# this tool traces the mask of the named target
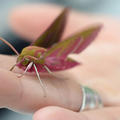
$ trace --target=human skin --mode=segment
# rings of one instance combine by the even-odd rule
[[[64,38],[77,31],[82,29],[88,25],[96,23],[100,23],[105,24],[101,32],[97,38],[88,48],[78,55],[70,56],[83,64],[72,69],[56,73],[54,73],[58,76],[62,76],[64,78],[61,80],[55,79],[52,77],[44,75],[41,75],[43,82],[45,82],[47,86],[47,96],[45,99],[43,96],[42,90],[38,81],[35,75],[28,74],[21,78],[21,79],[17,77],[18,73],[21,72],[17,67],[13,72],[9,72],[9,68],[14,64],[15,64],[16,58],[15,56],[10,56],[0,55],[0,65],[1,63],[0,74],[1,77],[0,82],[0,107],[6,107],[10,109],[25,112],[35,112],[33,120],[47,120],[52,119],[59,120],[63,120],[67,119],[72,120],[77,120],[81,119],[84,120],[88,119],[89,120],[94,119],[111,120],[120,119],[120,92],[119,94],[120,88],[120,77],[119,73],[120,63],[120,58],[119,54],[120,52],[119,43],[120,45],[119,36],[120,26],[119,21],[108,18],[101,16],[86,15],[74,12],[71,12],[68,20],[68,24],[65,33],[63,37]],[[14,9],[10,18],[10,24],[14,31],[18,34],[25,38],[27,38],[31,41],[35,40],[50,24],[54,19],[60,12],[61,8],[55,6],[39,5],[29,5],[21,7]],[[75,112],[80,109],[82,96],[80,84],[85,85],[95,90],[99,93],[101,97],[105,107],[100,109],[81,112]],[[44,107],[46,106],[52,106],[50,107]],[[53,107],[57,105],[59,107]]]

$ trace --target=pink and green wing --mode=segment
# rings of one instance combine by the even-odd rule
[[[74,51],[74,53],[79,53],[83,51],[90,43],[91,45],[91,43],[97,36],[102,27],[102,25],[95,25],[97,26],[93,26],[86,29],[81,32],[78,33],[66,39],[67,40],[72,40],[76,39],[80,37],[82,38],[76,47]]]
[[[79,53],[83,51],[96,37],[99,32],[101,28],[101,25],[97,25],[99,26],[94,26],[90,27],[85,30],[83,30],[83,31],[76,34],[70,37],[69,37],[63,41],[60,42],[49,49],[48,50],[44,55],[45,59],[47,57],[56,57],[61,58],[59,57],[66,58],[69,54],[74,53]]]
[[[77,65],[79,65],[79,63],[67,57],[70,54],[75,53],[77,54],[83,51],[96,37],[101,28],[101,25],[97,25],[99,26],[95,26],[88,28],[87,29],[72,36],[68,38],[63,41],[60,42],[49,49],[48,50],[44,55],[45,63],[45,65],[49,68],[50,68],[51,71],[56,71],[68,69],[73,67]]]
[[[61,13],[54,21],[46,31],[41,35],[40,36],[36,41],[32,43],[32,45],[46,48],[52,47],[51,46],[59,41],[60,41],[60,39],[64,31],[64,29],[66,25],[66,21],[69,9],[68,11],[68,8],[65,8]]]

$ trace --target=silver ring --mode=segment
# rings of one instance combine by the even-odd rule
[[[98,93],[92,89],[85,86],[81,86],[82,92],[82,104],[80,108],[80,111],[89,110],[103,107],[103,104],[101,99]]]

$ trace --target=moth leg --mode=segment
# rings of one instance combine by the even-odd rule
[[[45,64],[44,67],[48,73],[52,75],[54,77],[58,79],[62,79],[57,76],[55,75],[54,74]]]
[[[44,67],[48,73],[53,74],[51,70],[45,65],[44,66]]]
[[[19,76],[17,77],[21,77],[32,67],[33,63],[34,62],[30,62],[23,73]]]
[[[15,68],[16,64],[14,65],[10,68],[10,72],[11,71]]]
[[[28,55],[27,55],[23,58],[29,59],[35,61],[39,60],[36,58],[36,57]]]
[[[45,87],[40,77],[39,73],[35,64],[33,64],[34,68],[35,68],[36,74],[38,78],[38,80],[39,80],[44,93],[44,97],[46,97],[46,89],[45,91],[46,85]]]

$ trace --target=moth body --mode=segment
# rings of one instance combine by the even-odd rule
[[[38,39],[33,42],[32,42],[31,46],[25,47],[20,54],[17,51],[11,44],[2,38],[0,36],[0,40],[4,42],[6,44],[18,55],[16,63],[10,70],[12,71],[14,68],[16,66],[24,70],[23,74],[20,76],[22,76],[27,72],[35,72],[42,87],[45,95],[46,94],[44,85],[42,82],[40,78],[39,72],[48,72],[48,73],[53,75],[53,72],[66,70],[74,67],[80,65],[79,62],[76,61],[69,58],[68,57],[69,54],[78,54],[82,52],[87,46],[89,46],[96,37],[99,32],[101,28],[101,25],[97,25],[89,27],[86,29],[82,31],[80,31],[76,33],[62,41],[61,38],[64,32],[64,28],[65,29],[68,12],[69,11],[68,8],[65,8],[61,13],[53,22],[38,38]]]
[[[16,63],[18,67],[23,68],[27,67],[32,61],[33,63],[34,64],[39,64],[43,65],[45,61],[44,60],[43,54],[48,50],[42,47],[33,46],[29,46],[24,48],[23,48],[22,52],[20,54],[17,58],[17,59]]]

